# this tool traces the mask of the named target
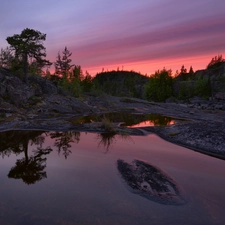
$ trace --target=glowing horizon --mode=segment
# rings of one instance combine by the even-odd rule
[[[81,68],[84,74],[85,74],[86,70],[91,76],[95,76],[98,73],[115,70],[115,71],[119,69],[121,71],[134,71],[140,73],[140,74],[149,76],[155,73],[155,71],[160,70],[164,68],[172,70],[172,74],[176,74],[176,70],[180,71],[180,70],[183,64],[187,70],[188,72],[190,68],[192,65],[192,67],[194,71],[206,69],[207,66],[211,59],[218,55],[204,55],[206,56],[188,57],[188,58],[165,60],[146,61],[133,63],[119,64],[105,65],[93,67],[87,67],[85,68],[81,66]],[[55,72],[54,66],[50,67],[50,72],[53,73]]]

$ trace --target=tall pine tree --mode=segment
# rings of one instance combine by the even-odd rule
[[[26,84],[27,82],[28,61],[28,59],[35,59],[40,68],[41,67],[52,65],[49,61],[44,59],[46,56],[46,50],[42,42],[46,40],[46,34],[44,34],[39,31],[34,30],[32,29],[26,28],[20,33],[22,34],[16,34],[10,37],[5,38],[9,44],[11,48],[11,49],[15,51],[15,57],[17,58],[21,58],[23,62],[23,70],[25,78]]]
[[[56,58],[57,58],[57,59],[55,63],[55,74],[59,76],[62,76],[64,78],[68,78],[70,70],[70,69],[75,65],[71,64],[72,60],[70,58],[72,54],[67,48],[66,46],[64,50],[62,53],[62,58],[60,53],[59,52]]]

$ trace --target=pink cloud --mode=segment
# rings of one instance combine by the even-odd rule
[[[56,3],[52,0],[45,2],[45,7],[40,10],[39,5],[42,5],[42,0],[35,4],[36,8],[28,0],[24,0],[23,7],[18,3],[13,3],[17,10],[13,10],[11,2],[2,4],[4,9],[1,15],[3,18],[1,24],[0,47],[5,47],[6,43],[5,40],[6,36],[18,33],[26,27],[35,28],[47,34],[46,48],[48,60],[55,61],[58,51],[62,51],[66,45],[69,50],[73,52],[72,58],[74,64],[80,64],[84,69],[91,70],[104,67],[115,67],[124,65],[125,68],[138,68],[139,65],[142,71],[152,71],[153,65],[167,65],[170,63],[174,65],[173,61],[182,60],[184,64],[186,59],[201,57],[225,53],[225,43],[224,39],[225,33],[225,17],[224,10],[225,4],[224,0],[217,0],[217,2],[210,0],[199,0],[191,3],[186,1],[170,0],[155,0],[151,1],[147,0],[137,1],[135,0],[106,2],[102,0],[90,1],[76,1],[68,0],[66,4],[63,2]]]

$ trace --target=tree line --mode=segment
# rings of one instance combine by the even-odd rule
[[[45,75],[46,78],[52,80],[57,85],[62,87],[67,90],[73,95],[77,97],[81,95],[81,93],[90,91],[94,88],[97,89],[104,85],[99,85],[93,82],[93,78],[87,71],[83,73],[81,66],[73,64],[71,58],[72,54],[65,45],[65,47],[62,52],[58,52],[55,63],[53,63],[46,59],[46,49],[44,46],[44,42],[46,39],[46,35],[36,30],[26,28],[19,34],[15,34],[6,38],[9,45],[10,46],[0,50],[0,66],[11,70],[14,74],[20,76],[27,84],[28,80],[28,74],[32,74]],[[174,96],[173,86],[175,81],[180,81],[179,93],[176,97],[183,99],[196,95],[203,97],[209,97],[211,92],[210,87],[210,81],[208,78],[200,77],[196,80],[192,66],[189,68],[189,73],[183,64],[180,71],[176,71],[175,75],[172,75],[172,70],[163,69],[157,71],[149,77],[148,81],[144,86],[144,96],[147,100],[162,101]],[[212,58],[206,68],[209,69],[215,69],[219,68],[221,64],[225,62],[221,54]],[[135,88],[136,81],[132,82],[129,79],[125,82],[128,86],[132,83],[132,87],[128,92],[137,92]],[[55,68],[55,73],[51,74],[48,68],[53,64]],[[195,80],[194,85],[185,83],[182,81],[191,81]],[[110,81],[106,79],[107,86],[110,86]],[[138,96],[137,93],[134,93],[133,97]],[[100,77],[98,73],[95,77]],[[102,74],[107,74],[106,72],[102,72]],[[117,70],[116,72],[121,72]]]
[[[59,52],[54,63],[46,59],[46,49],[43,42],[46,40],[46,34],[44,34],[39,31],[27,28],[20,33],[12,36],[7,37],[6,40],[10,46],[5,48],[6,49],[1,48],[0,57],[0,67],[10,69],[12,73],[19,76],[28,84],[28,74],[32,74],[45,75],[45,77],[53,81],[57,85],[61,86],[66,89],[70,92],[75,96],[79,96],[80,92],[85,91],[89,91],[91,87],[91,82],[92,78],[90,74],[86,71],[84,75],[80,65],[76,65],[72,64],[71,56],[72,54],[66,46],[62,52],[62,53]],[[50,73],[49,69],[52,64],[54,64],[55,69],[55,73],[53,74]]]

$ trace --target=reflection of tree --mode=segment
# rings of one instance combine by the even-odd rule
[[[9,178],[20,179],[21,179],[27,184],[33,184],[36,182],[41,180],[42,179],[47,177],[46,173],[44,170],[46,166],[46,158],[42,158],[37,156],[30,156],[32,157],[27,157],[17,160],[16,164],[10,171],[8,175]],[[50,151],[52,149],[48,149],[50,153]]]
[[[45,141],[45,137],[41,135],[39,135],[35,137],[31,140],[31,146],[32,144],[42,146]]]
[[[156,126],[165,126],[170,124],[173,120],[172,118],[159,115],[154,114],[150,114],[148,115],[147,116],[148,120],[154,124]]]
[[[73,122],[72,120],[73,124],[81,124],[90,123],[94,121],[95,122],[100,121],[100,120],[99,116],[95,115],[90,115],[88,116],[79,117],[79,118],[73,120]]]
[[[12,153],[17,155],[24,152],[24,158],[17,160],[15,166],[10,169],[8,176],[10,178],[21,179],[27,184],[33,184],[38,181],[42,179],[47,177],[46,173],[44,170],[46,166],[46,158],[42,158],[43,155],[49,154],[53,150],[49,147],[43,149],[42,146],[46,138],[42,135],[43,131],[11,131],[9,132],[4,132],[0,133],[0,153],[3,157],[8,156]],[[34,156],[28,156],[28,148],[29,144],[39,146],[36,150],[33,150]]]
[[[28,158],[30,159],[23,158],[19,160],[17,160],[16,164],[10,171],[8,175],[9,178],[20,179],[21,179],[27,184],[34,184],[35,182],[47,177],[45,171],[43,171],[45,167],[46,166],[42,164],[45,162],[45,159],[35,160],[35,158],[33,157]]]
[[[141,122],[145,121],[145,118],[146,119],[144,114],[140,114],[136,115],[135,114],[127,113],[119,112],[121,113],[109,113],[101,115],[102,118],[106,118],[112,122],[118,123],[116,122],[122,122],[127,126],[131,126],[135,124],[137,124]]]
[[[49,153],[53,150],[49,147],[45,148],[39,147],[35,150],[32,152],[34,152],[34,156],[28,156],[28,150],[29,138],[24,138],[22,142],[22,151],[24,152],[25,156],[25,157],[16,161],[16,165],[11,169],[8,175],[9,178],[20,179],[21,179],[27,184],[33,184],[38,181],[42,179],[47,177],[46,173],[44,170],[46,166],[46,158],[42,158],[42,155],[50,154]],[[33,137],[33,140],[31,139],[33,143],[42,145],[44,139],[42,138]],[[20,148],[20,145],[18,145],[18,148]],[[41,142],[39,141],[42,140]]]
[[[118,138],[128,141],[132,140],[129,134],[123,134],[107,133],[99,133],[101,134],[97,134],[97,140],[99,140],[98,144],[98,148],[99,146],[103,146],[104,147],[106,151],[105,152],[106,154],[109,150],[111,146],[112,149],[113,144],[117,142],[116,141]]]
[[[45,136],[43,135],[44,131],[11,131],[0,133],[0,155],[5,156],[9,156],[13,153],[17,155],[24,152],[24,158],[16,160],[16,166],[12,167],[8,174],[9,178],[21,179],[27,184],[33,184],[38,181],[42,179],[48,177],[45,171],[46,163],[47,159],[43,156],[48,154],[53,150],[49,147],[43,148],[43,144],[45,140]],[[50,133],[50,137],[55,139],[54,145],[57,146],[59,154],[61,150],[66,159],[71,152],[70,147],[72,142],[78,143],[80,139],[80,132],[75,132],[70,131],[66,132],[54,132]],[[32,146],[33,145],[37,147],[33,151],[33,155],[31,156],[28,155],[28,145]]]
[[[156,126],[165,126],[170,124],[173,119],[174,118],[166,117],[161,115],[155,114],[141,114],[123,113],[107,113],[105,114],[100,114],[99,117],[94,117],[93,116],[92,121],[100,121],[102,117],[103,118],[106,118],[112,122],[123,122],[124,126],[134,126],[144,122],[150,122],[154,124]]]
[[[71,146],[70,142],[71,143],[79,143],[80,139],[80,132],[66,131],[68,132],[54,132],[50,133],[50,137],[55,139],[55,144],[54,144],[58,149],[58,151],[59,155],[62,150],[62,153],[65,157],[66,158],[71,154],[71,150],[69,149]]]
[[[34,143],[37,143],[38,136],[39,137],[45,138],[41,135],[44,132],[42,131],[7,131],[5,132],[0,132],[0,154],[2,157],[6,156],[10,156],[11,153],[13,153],[17,155],[24,151],[24,147],[25,149],[27,145],[28,147],[29,140]]]
[[[43,144],[45,140],[45,136],[43,135],[44,131],[8,131],[0,133],[0,155],[5,156],[9,156],[13,153],[17,155],[23,152],[25,156],[21,159],[18,159],[14,167],[12,167],[8,174],[9,178],[21,179],[27,184],[33,184],[42,179],[48,177],[45,171],[47,159],[43,156],[48,154],[53,150],[49,147],[43,148]],[[49,134],[51,138],[55,138],[55,144],[58,148],[59,153],[62,151],[66,159],[71,152],[69,148],[71,147],[70,143],[74,142],[78,143],[80,139],[80,132],[53,132]],[[33,145],[37,147],[33,151],[33,155],[31,156],[28,155],[28,147]]]

